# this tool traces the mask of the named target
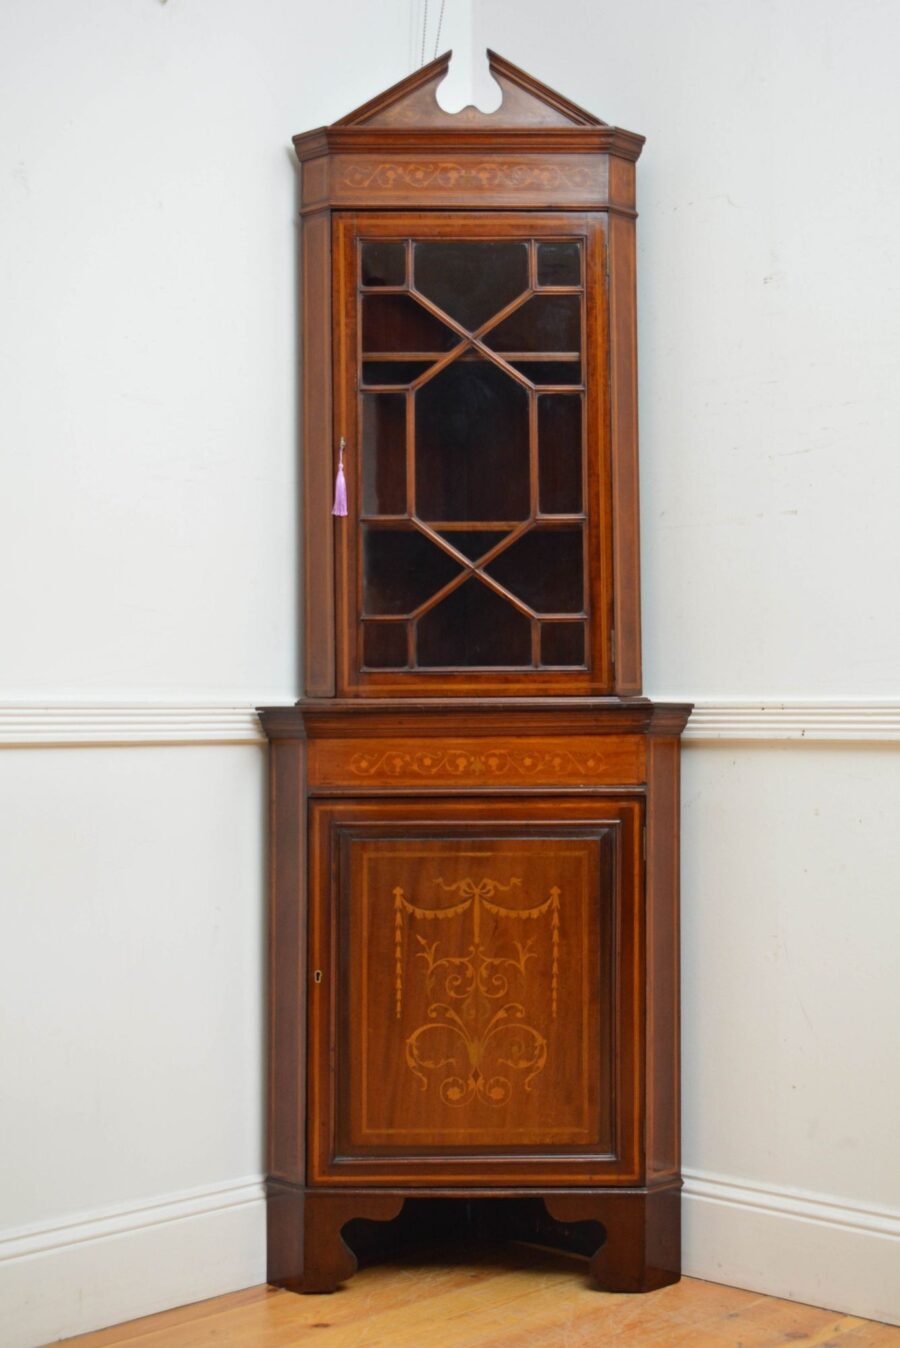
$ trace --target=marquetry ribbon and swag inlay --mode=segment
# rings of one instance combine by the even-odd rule
[[[527,928],[544,920],[544,946],[550,969],[550,1016],[556,1019],[559,987],[560,949],[560,889],[554,885],[544,901],[526,908],[510,906],[497,896],[521,886],[521,879],[514,877],[504,884],[488,878],[466,878],[449,884],[440,878],[436,881],[444,893],[457,894],[459,901],[443,908],[430,908],[409,900],[401,885],[394,888],[395,1017],[400,1020],[404,1008],[404,944],[412,937],[417,962],[428,998],[427,1020],[415,1028],[405,1040],[405,1061],[424,1091],[436,1079],[439,1098],[448,1106],[460,1107],[476,1099],[499,1108],[510,1100],[517,1079],[528,1092],[547,1062],[548,1044],[527,1004],[539,962],[538,933],[527,934]],[[448,954],[439,936],[432,941],[413,928],[420,923],[435,929],[454,920],[470,923],[471,940],[464,954]],[[491,928],[509,927],[521,934],[500,942],[484,937],[485,913],[498,920]],[[446,1054],[447,1042],[455,1042],[455,1053]]]

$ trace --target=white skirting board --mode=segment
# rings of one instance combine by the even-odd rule
[[[34,1227],[0,1236],[0,1346],[4,1348],[37,1348],[54,1340],[261,1283],[265,1280],[265,1230],[262,1180],[249,1177],[229,1185],[167,1196],[145,1205],[90,1214],[61,1226]],[[686,1176],[684,1200],[684,1272],[691,1276],[789,1298],[872,1319],[900,1321],[900,1214],[851,1206],[819,1196],[765,1188],[695,1172]]]
[[[35,1348],[71,1336],[265,1282],[265,1206],[261,1179],[253,1177],[228,1184],[163,1196],[147,1203],[86,1214],[63,1225],[57,1223],[0,1233],[0,1348]]]
[[[900,1213],[848,1204],[799,1191],[767,1188],[700,1172],[686,1172],[683,1200],[683,1273],[690,1276],[760,1292],[876,1320],[900,1324]]]

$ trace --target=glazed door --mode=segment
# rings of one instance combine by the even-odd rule
[[[640,873],[638,841],[642,806],[637,800],[516,799],[318,802],[312,806],[311,850],[309,1183],[380,1183],[392,1184],[488,1183],[499,1185],[634,1182],[638,1176]]]
[[[337,642],[340,691],[348,693],[431,695],[442,690],[451,674],[455,693],[582,693],[610,691],[611,546],[605,319],[604,224],[602,218],[573,214],[340,214],[335,220],[335,442],[344,437],[350,515],[335,529],[338,597]]]

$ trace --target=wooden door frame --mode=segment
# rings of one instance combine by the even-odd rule
[[[337,447],[343,437],[350,448],[347,478],[350,514],[334,529],[335,631],[338,695],[343,696],[407,696],[419,698],[441,693],[451,678],[455,695],[523,695],[546,696],[604,694],[614,691],[613,469],[611,435],[607,216],[601,212],[499,211],[442,211],[335,212],[332,221],[334,339],[333,468],[337,471]],[[362,670],[360,632],[362,606],[359,557],[360,397],[357,381],[361,352],[357,318],[358,242],[362,237],[392,239],[417,235],[430,238],[508,239],[522,237],[571,237],[584,239],[584,300],[582,320],[584,411],[584,481],[586,631],[589,645],[587,670],[473,669],[461,667],[379,672]]]

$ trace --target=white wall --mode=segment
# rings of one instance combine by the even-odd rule
[[[259,1280],[263,1275],[260,1094],[263,906],[263,753],[248,717],[226,711],[296,697],[296,201],[289,135],[341,115],[416,64],[421,0],[388,3],[208,0],[8,0],[0,9],[0,634],[0,693],[11,743],[100,741],[106,748],[12,748],[0,754],[0,1083],[4,1091],[0,1194],[0,1342],[17,1348]],[[873,1315],[900,1315],[894,1269],[900,1185],[889,1125],[896,1118],[897,852],[897,717],[874,706],[898,698],[897,544],[900,318],[894,225],[900,198],[894,64],[900,9],[874,0],[636,0],[618,7],[558,0],[551,12],[534,0],[448,0],[441,44],[464,48],[447,101],[460,101],[472,47],[492,46],[601,116],[649,136],[639,168],[642,475],[646,691],[708,703],[743,702],[716,714],[727,732],[752,704],[787,697],[823,708],[797,712],[792,725],[838,724],[830,704],[861,699],[846,744],[691,740],[686,748],[684,882],[686,1257],[691,1272]],[[38,705],[149,703],[171,704],[157,711],[40,713]]]
[[[475,43],[495,47],[603,118],[648,136],[638,168],[640,389],[645,689],[654,695],[822,698],[899,695],[900,625],[896,620],[897,524],[900,460],[895,448],[900,417],[900,285],[894,218],[900,199],[896,71],[900,8],[874,0],[637,0],[619,6],[563,0],[553,6],[553,38],[539,0],[479,0]]]
[[[900,1168],[896,1141],[900,1104],[900,848],[895,821],[900,804],[899,718],[876,705],[900,697],[898,598],[900,466],[900,269],[894,235],[900,195],[896,54],[900,47],[900,7],[871,0],[635,0],[624,6],[561,0],[549,11],[537,0],[481,0],[476,6],[475,46],[493,47],[603,118],[648,136],[638,168],[639,336],[645,691],[709,704],[724,703],[716,724],[768,736],[778,717],[746,716],[726,705],[794,699],[808,705],[790,720],[817,742],[688,740],[684,768],[684,1127],[686,1267],[695,1274],[870,1315],[900,1319]],[[817,739],[849,722],[857,728],[839,748]]]
[[[194,715],[102,719],[98,739],[238,739],[232,747],[19,748],[0,754],[0,1078],[0,1344],[32,1344],[262,1280],[265,1270],[262,1213],[262,1005],[264,749],[216,708],[293,700],[298,691],[296,620],[296,181],[290,134],[337,117],[410,69],[415,18],[405,3],[202,0],[8,0],[0,6],[0,666],[0,702],[203,704]],[[44,739],[72,740],[72,722]]]
[[[0,944],[0,1212],[0,1344],[41,1343],[98,1324],[265,1279],[264,1233],[259,1188],[263,1121],[264,749],[202,745],[181,749],[148,745],[139,749],[20,749],[0,753],[2,940]]]
[[[900,839],[897,828],[899,744],[760,743],[741,744],[688,743],[684,764],[683,944],[684,1166],[688,1175],[685,1230],[686,1271],[705,1277],[877,1318],[900,1318],[900,1168],[897,1139],[900,1110],[900,918],[897,911]]]

